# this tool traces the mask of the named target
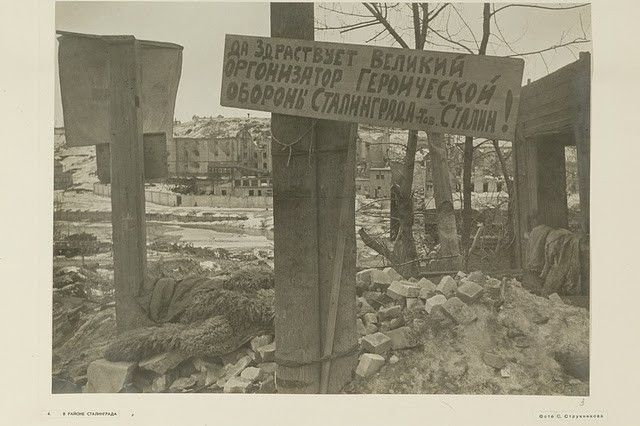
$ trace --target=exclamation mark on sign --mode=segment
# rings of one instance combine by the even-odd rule
[[[507,122],[508,122],[512,106],[513,100],[512,91],[508,90],[505,101],[505,123],[502,127],[502,132],[507,132],[509,127],[506,123]]]

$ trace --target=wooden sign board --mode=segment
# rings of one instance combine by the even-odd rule
[[[67,146],[85,146],[109,143],[111,139],[110,118],[110,62],[108,48],[109,44],[119,41],[125,36],[103,36],[64,32],[59,32],[59,49],[58,62],[66,141]],[[175,44],[141,40],[137,58],[142,71],[141,98],[143,129],[144,133],[163,132],[170,138],[172,134],[175,102],[182,67],[182,46]]]
[[[524,63],[521,59],[380,47],[361,45],[235,35],[227,34],[225,41],[221,102],[223,106],[265,111],[305,117],[363,123],[388,127],[430,131],[512,141],[514,135]]]

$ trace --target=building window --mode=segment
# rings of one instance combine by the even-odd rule
[[[257,153],[255,151],[253,155],[254,159],[257,159],[258,157]]]
[[[257,195],[260,196],[262,195],[262,191],[261,190],[257,190]]]
[[[263,159],[266,159],[267,157],[267,153],[265,152],[263,152]]]
[[[483,185],[483,192],[488,192],[489,188],[488,182],[484,182]]]
[[[227,191],[224,189],[222,190],[221,191],[221,195],[227,195]]]
[[[470,191],[473,192],[475,191],[475,187],[474,183],[471,183],[470,186]]]
[[[263,163],[263,169],[267,169],[268,167],[267,163],[265,163],[267,162]]]
[[[249,181],[247,180],[242,180],[242,186],[244,187],[248,187],[249,185]]]
[[[254,190],[250,190],[248,191],[249,195],[250,196],[254,196]]]
[[[241,180],[235,180],[234,183],[235,181],[235,186],[238,187],[242,186],[241,185]]]
[[[497,191],[500,192],[502,191],[503,187],[503,182],[498,182],[497,185]]]

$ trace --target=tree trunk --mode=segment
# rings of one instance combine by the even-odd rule
[[[452,195],[449,166],[447,159],[447,153],[444,135],[440,133],[428,133],[428,143],[432,167],[432,176],[434,188],[434,197],[436,206],[440,249],[438,256],[443,258],[434,265],[435,268],[445,270],[453,270],[461,268],[461,260]]]
[[[510,249],[511,245],[515,238],[514,233],[515,225],[514,220],[513,209],[515,192],[513,187],[513,183],[510,179],[510,175],[506,161],[500,148],[497,140],[492,141],[496,154],[498,158],[509,198],[508,200],[507,217],[507,226],[503,233],[503,235],[496,249],[497,254],[500,252],[509,256],[511,266],[514,266],[515,262],[515,253]]]
[[[470,238],[473,227],[472,199],[471,180],[472,182],[473,148],[473,137],[467,136],[465,139],[463,159],[463,198],[462,221],[462,234],[461,236],[462,248],[465,254],[464,258],[464,262],[466,266],[467,260],[467,254],[470,247]]]
[[[414,164],[417,145],[417,131],[409,131],[407,146],[401,175],[398,184],[398,189],[396,192],[396,202],[397,207],[396,212],[398,219],[398,233],[394,242],[393,247],[394,256],[397,262],[402,263],[408,262],[418,258],[413,235],[414,214],[413,207],[413,194],[412,190],[413,184]],[[397,272],[406,277],[415,276],[419,270],[419,266],[418,261],[406,264],[397,268]]]

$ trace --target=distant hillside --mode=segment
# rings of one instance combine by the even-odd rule
[[[222,118],[194,117],[195,119],[188,122],[180,123],[174,125],[174,137],[204,138],[209,137],[224,138],[235,137],[238,132],[244,128],[248,129],[254,138],[258,137],[270,132],[270,119],[266,118],[252,118],[248,119],[242,118]]]

